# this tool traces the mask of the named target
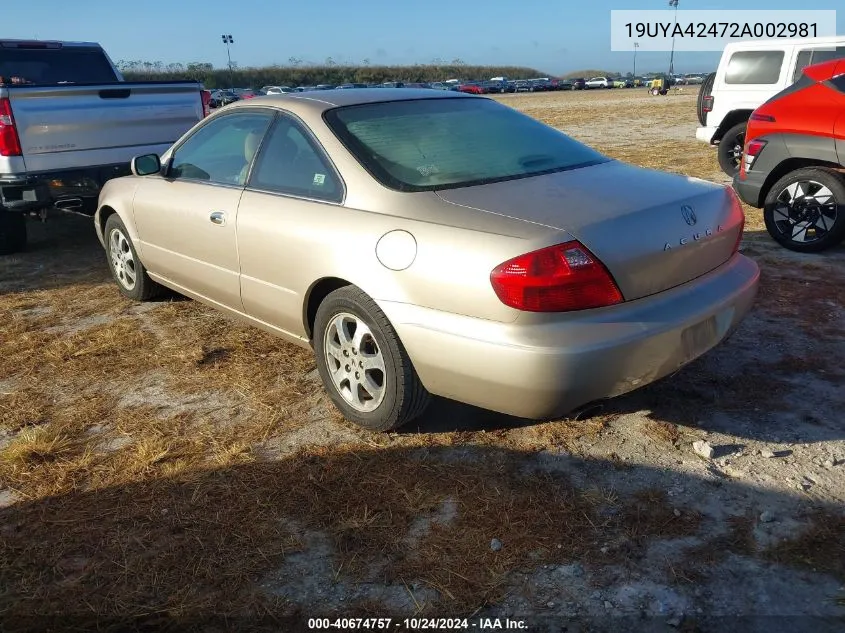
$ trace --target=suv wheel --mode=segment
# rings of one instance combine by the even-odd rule
[[[719,163],[721,168],[725,174],[733,178],[738,173],[743,149],[747,122],[743,121],[730,128],[723,136],[718,146],[717,150]]]
[[[787,249],[799,252],[818,252],[839,244],[845,237],[845,179],[837,172],[823,168],[803,168],[795,171],[780,179],[767,194],[763,212],[766,228],[772,238]]]

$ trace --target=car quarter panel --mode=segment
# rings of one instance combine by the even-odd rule
[[[393,194],[380,201],[371,199],[369,209],[313,201],[246,189],[238,211],[238,240],[243,302],[246,313],[300,338],[308,335],[303,313],[310,289],[321,279],[335,277],[357,285],[379,303],[385,301],[422,306],[440,311],[503,322],[513,321],[519,312],[499,302],[488,279],[492,270],[505,260],[538,247],[528,236],[491,230],[502,226],[485,228],[463,211],[443,213],[445,204],[432,193]],[[386,234],[398,231],[409,233],[414,238],[402,240],[399,252],[380,241]],[[554,232],[543,231],[544,246]],[[383,212],[386,204],[391,212]]]
[[[799,159],[835,164],[840,163],[837,153],[836,139],[826,136],[795,134],[764,134],[756,124],[751,130],[754,135],[748,140],[764,140],[766,144],[754,162],[752,169],[746,170],[743,177],[738,173],[734,178],[734,187],[741,199],[746,203],[757,208],[763,208],[767,188],[774,184],[773,174],[786,160]]]

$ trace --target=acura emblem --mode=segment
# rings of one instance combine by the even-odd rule
[[[687,224],[691,226],[696,224],[697,220],[697,217],[692,207],[688,205],[683,205],[681,208],[681,212],[684,219]]]

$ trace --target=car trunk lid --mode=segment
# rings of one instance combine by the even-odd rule
[[[636,167],[614,160],[602,164],[545,175],[472,187],[441,190],[437,194],[448,202],[490,213],[519,219],[569,233],[594,253],[610,271],[626,300],[634,300],[683,284],[716,268],[732,257],[742,230],[743,215],[730,190],[725,187],[697,179]]]

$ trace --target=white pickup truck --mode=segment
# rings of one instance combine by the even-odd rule
[[[0,40],[0,255],[16,252],[26,246],[26,216],[55,208],[93,214],[101,186],[111,178],[129,174],[129,162],[134,156],[152,153],[162,153],[187,130],[207,114],[209,95],[199,83],[188,81],[160,82],[126,82],[102,48],[96,43],[72,42]]]

